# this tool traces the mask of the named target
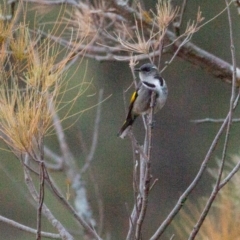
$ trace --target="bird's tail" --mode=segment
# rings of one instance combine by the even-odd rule
[[[118,131],[118,136],[123,139],[125,138],[128,132],[131,127],[137,116],[133,116],[135,117],[128,118],[126,119],[119,132]]]

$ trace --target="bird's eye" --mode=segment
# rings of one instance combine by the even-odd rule
[[[151,68],[149,67],[146,67],[142,68],[142,71],[145,72],[150,72],[151,70]]]

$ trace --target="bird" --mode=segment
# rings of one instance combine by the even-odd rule
[[[161,76],[158,69],[154,64],[150,63],[145,63],[139,68],[135,68],[134,71],[139,72],[139,78],[140,80],[137,89],[133,93],[131,97],[128,112],[126,119],[123,124],[118,133],[118,136],[123,139],[126,137],[132,125],[138,116],[141,115],[149,114],[151,109],[150,105],[151,103],[151,98],[152,92],[156,92],[156,100],[154,108],[154,113],[161,109],[165,104],[167,99],[168,93],[168,89],[165,80]]]

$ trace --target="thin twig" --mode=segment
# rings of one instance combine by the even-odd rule
[[[53,191],[61,202],[62,202],[74,217],[82,226],[86,232],[90,236],[94,238],[94,239],[101,240],[101,239],[98,235],[93,228],[91,228],[87,222],[81,217],[69,203],[62,195],[58,190],[54,183],[51,179],[47,171],[47,169],[45,169],[45,176],[46,180],[50,185]]]
[[[172,210],[167,217],[152,236],[149,240],[157,240],[163,233],[177,214],[180,210],[184,204],[184,203],[189,195],[196,186],[200,180],[207,166],[207,164],[219,140],[219,139],[228,123],[229,113],[228,114],[225,120],[222,124],[215,137],[205,157],[197,174],[192,182],[189,186],[180,197]]]
[[[153,183],[151,185],[149,190],[151,191],[155,185],[158,181],[160,179],[155,178],[157,179],[154,179]]]
[[[220,79],[222,79],[226,82],[230,83],[233,69],[231,65],[228,63],[191,43],[189,43],[181,47],[181,49],[177,55],[185,60],[190,62],[195,65],[201,68]],[[81,50],[77,54],[83,55],[86,57],[97,59],[99,61],[109,61],[118,59],[120,61],[128,61],[132,58],[125,54],[123,55],[117,55],[118,52],[124,50],[119,46],[112,48],[108,47],[106,52],[106,46],[102,47],[90,45],[81,45],[77,51]],[[120,22],[124,19],[128,19],[128,21],[134,21],[133,16],[136,16],[136,21],[143,21],[144,26],[149,27],[149,24],[142,19],[140,14],[134,9],[125,4],[120,4],[116,1],[110,1],[116,8],[116,17],[121,15],[123,19]],[[166,35],[166,39],[171,43],[171,47],[173,54],[178,49],[181,44],[181,41],[176,41],[177,37],[173,32],[167,30]],[[138,61],[140,60],[152,58],[161,54],[159,51],[153,51],[148,54],[143,54],[135,56]],[[59,37],[49,36],[51,35],[47,34],[49,38],[51,37],[60,44],[76,50],[76,47],[72,45],[67,41]],[[198,27],[200,28],[211,21],[217,18],[215,17]],[[237,79],[240,79],[240,69],[237,69]],[[225,7],[217,16],[221,15],[226,9]],[[55,1],[48,1],[48,4],[55,4]],[[71,1],[67,1],[67,3],[71,4]],[[157,44],[155,42],[153,45]],[[84,51],[81,53],[82,49]],[[152,29],[152,23],[151,26]]]
[[[231,15],[229,7],[228,0],[225,0],[225,1],[227,8],[229,26],[231,47],[230,45],[233,65],[232,88],[232,89],[230,101],[229,112],[228,122],[226,132],[225,140],[223,148],[222,157],[220,167],[218,173],[218,174],[215,185],[211,194],[198,221],[194,227],[189,237],[189,240],[193,240],[196,236],[206,217],[210,209],[212,204],[216,197],[220,189],[219,187],[224,167],[229,138],[230,130],[232,122],[232,118],[234,107],[235,96],[236,86],[236,64],[235,49],[233,39],[232,22]]]
[[[45,162],[45,166],[49,169],[55,171],[59,171],[63,170],[63,159],[62,157],[58,155],[46,146],[44,146],[44,155],[56,163],[54,164],[50,163],[46,161]]]
[[[42,209],[44,201],[44,178],[45,180],[44,171],[44,163],[42,160],[39,164],[39,170],[40,168],[39,175],[39,199],[37,213],[37,231],[36,238],[37,240],[41,240],[41,227]]]
[[[181,35],[180,34],[180,28],[182,24],[183,17],[187,4],[187,0],[183,0],[183,1],[180,13],[178,17],[178,21],[174,22],[173,26],[175,27],[175,31],[177,36]]]
[[[47,158],[48,157],[56,163],[58,164],[62,164],[63,160],[62,157],[54,152],[46,146],[44,146],[44,154]]]
[[[206,123],[210,122],[215,123],[223,123],[224,121],[224,119],[217,119],[209,118],[205,118],[203,119],[191,120],[191,122],[198,124],[202,123]],[[235,110],[235,108],[238,103],[240,96],[240,88],[237,90],[239,91],[237,96],[236,97],[233,107]],[[232,118],[232,123],[239,122],[240,122],[240,118]]]
[[[147,156],[143,150],[142,146],[139,145],[131,129],[128,133],[128,135],[131,141],[133,156],[133,165],[134,163],[133,172],[133,181],[134,201],[134,206],[131,213],[129,217],[129,227],[127,235],[126,240],[129,240],[133,238],[133,234],[134,234],[138,217],[139,208],[141,199],[140,199],[139,195],[140,191],[140,187],[139,183],[141,174],[138,175],[138,168],[139,166],[138,161],[136,157],[136,153],[140,153],[140,157],[141,155],[147,158]],[[135,73],[134,68],[136,64],[135,58],[131,57],[129,66],[130,66],[131,71],[133,78],[133,83],[136,89],[138,85],[137,80],[136,82],[136,77]],[[124,94],[124,103],[126,103],[125,96]],[[125,91],[123,92],[126,92],[130,87]]]
[[[157,65],[158,69],[160,69],[161,62],[162,56],[164,45],[164,41],[163,41],[166,34],[166,28],[162,34],[160,42],[158,48],[158,67]]]
[[[221,119],[207,118],[203,118],[205,119],[201,119],[191,120],[192,123],[200,124],[203,123],[220,123],[224,122],[225,119]],[[232,122],[240,122],[240,118],[234,118],[233,117]]]
[[[219,189],[223,188],[232,178],[238,171],[240,168],[240,161],[239,161],[229,174],[228,173],[227,178],[226,176],[224,180],[222,180],[222,181],[219,185]]]
[[[143,156],[143,158],[147,160],[149,159],[147,155],[144,151],[143,147],[141,146],[140,146],[132,132],[131,130],[128,135],[130,138],[135,150],[135,154],[137,152],[141,155],[139,156]]]
[[[36,234],[37,234],[37,230],[24,225],[17,222],[8,218],[4,217],[0,215],[0,222],[5,223],[13,227],[23,231],[27,233]],[[47,238],[57,239],[61,239],[63,238],[59,235],[61,234],[57,234],[45,232],[41,232],[41,236]]]
[[[153,99],[151,99],[151,112],[149,115],[148,121],[145,138],[144,147],[141,147],[138,143],[132,132],[128,134],[131,140],[134,152],[139,152],[140,156],[139,173],[139,177],[137,169],[138,165],[136,161],[133,173],[133,178],[134,200],[134,206],[130,217],[129,218],[129,228],[128,233],[126,239],[128,240],[132,239],[135,231],[135,239],[139,239],[141,232],[142,224],[145,217],[147,207],[148,199],[148,195],[150,187],[150,179],[151,181],[150,172],[150,166],[151,166],[150,162],[151,144],[152,132],[151,130],[153,117],[152,117],[154,105],[152,101],[155,101],[155,93],[153,93]]]
[[[139,196],[139,191],[140,193],[139,186],[139,182],[138,169],[138,165],[139,165],[137,160],[136,159],[133,169],[133,182],[134,200],[134,206],[132,212],[129,217],[129,226],[128,233],[126,239],[127,240],[131,240],[136,227],[137,218],[138,216],[139,208],[138,208],[140,204],[139,201],[140,201]]]
[[[145,169],[144,168],[143,176],[140,175],[140,179],[144,180],[143,181],[142,183],[142,187],[140,190],[141,198],[142,198],[141,202],[140,211],[138,218],[137,223],[135,234],[135,239],[140,239],[143,221],[144,221],[147,209],[148,203],[148,198],[149,192],[151,185],[150,186],[151,178],[151,160],[152,140],[152,130],[153,118],[154,108],[156,101],[156,93],[152,91],[150,107],[150,112],[148,116],[148,121],[146,135],[146,142],[145,140],[146,147],[143,148],[147,150],[147,153],[148,159],[144,159],[142,155],[141,157],[141,161],[143,161]],[[140,183],[141,185],[141,180]]]
[[[187,35],[185,39],[180,43],[178,47],[175,51],[173,55],[169,61],[165,62],[166,65],[165,66],[161,71],[161,73],[171,64],[176,57],[183,46],[191,40],[193,34],[188,34],[190,35]]]
[[[78,6],[78,2],[74,0],[52,0],[54,1],[48,0],[40,0],[42,1],[36,0],[21,0],[27,2],[42,4],[47,5],[57,5],[68,4],[72,5],[76,7]],[[17,1],[18,0],[8,0],[8,4],[10,4]]]
[[[89,175],[91,179],[91,181],[93,185],[96,198],[98,207],[98,213],[99,219],[97,228],[99,236],[100,235],[101,235],[103,231],[104,223],[104,205],[103,200],[101,194],[101,190],[99,189],[99,185],[97,180],[96,179],[96,175],[93,167],[90,167],[89,171]]]
[[[75,192],[75,206],[77,210],[79,217],[84,224],[84,226],[88,225],[83,219],[84,218],[90,225],[94,227],[96,224],[96,222],[92,215],[92,211],[88,202],[87,197],[86,189],[81,176],[79,167],[77,165],[73,155],[70,150],[67,143],[62,125],[61,126],[61,121],[58,115],[55,111],[54,107],[52,103],[50,103],[50,108],[52,112],[53,118],[53,123],[56,133],[60,147],[63,158],[63,162],[64,170],[67,176],[71,183],[71,186]],[[86,228],[90,231],[93,231],[92,230],[89,226]]]
[[[62,238],[68,240],[73,240],[73,238],[70,234],[63,226],[53,215],[50,210],[50,209],[47,208],[46,204],[43,203],[42,208],[42,210],[44,214],[49,221],[57,230]],[[33,182],[33,181],[30,175],[28,168],[25,165],[27,165],[28,165],[28,155],[26,155],[24,161],[25,163],[26,164],[22,166],[24,167],[25,182],[30,193],[36,203],[39,201],[39,194],[38,194]]]
[[[97,145],[98,141],[99,129],[100,120],[101,112],[101,104],[103,97],[103,89],[100,89],[98,99],[98,104],[97,108],[95,121],[93,130],[93,134],[91,147],[88,155],[87,155],[85,163],[81,170],[81,174],[85,173],[90,166],[92,162]]]

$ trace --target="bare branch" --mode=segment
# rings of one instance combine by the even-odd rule
[[[87,156],[86,161],[84,165],[81,170],[81,174],[86,172],[90,165],[93,159],[94,154],[96,149],[98,140],[99,126],[100,122],[101,108],[101,103],[103,99],[103,89],[100,89],[99,93],[98,102],[97,110],[96,115],[95,122],[93,130],[93,134],[91,148],[89,154]]]
[[[189,42],[183,46],[183,42],[176,39],[179,37],[167,29],[166,34],[166,39],[171,46],[170,51],[174,54],[177,50],[177,56],[189,62],[194,65],[203,69],[208,72],[212,75],[223,80],[228,83],[232,82],[232,75],[233,69],[232,65],[225,61],[193,44]],[[84,53],[85,57],[93,58],[99,61],[113,61],[111,60],[129,61],[130,57],[127,55],[117,55],[117,51],[122,50],[117,47],[112,48],[102,47],[97,47],[92,44],[87,46],[78,46],[85,50]],[[113,15],[117,16],[121,16],[121,21],[128,20],[128,22],[135,24],[134,23],[135,20],[133,16],[136,16],[137,21],[142,21],[145,27],[152,28],[152,24],[148,23],[146,20],[142,19],[140,15],[136,10],[132,8],[124,1],[111,0],[110,2],[115,10]],[[65,3],[70,4],[76,7],[76,1],[72,0],[67,0],[51,1],[43,0],[39,3],[46,4],[56,4]],[[161,51],[153,51],[148,54],[141,54],[136,56],[136,59],[139,60],[147,59],[150,57],[159,56],[161,53]],[[60,44],[71,45],[69,42],[65,40],[58,37],[54,37]],[[240,69],[237,68],[237,81],[240,81]],[[27,2],[40,2],[35,0],[24,0]],[[113,14],[112,11],[106,11],[105,15],[109,14]],[[182,9],[184,9],[185,3],[184,5],[184,0]],[[81,52],[77,53],[81,55]],[[12,1],[9,1],[10,4]]]
[[[220,123],[224,122],[224,119],[219,119],[209,118],[206,118],[202,119],[192,120],[190,121],[197,124],[204,123]],[[232,122],[240,122],[240,118],[234,118],[233,117]]]
[[[46,179],[50,185],[54,193],[58,198],[70,212],[74,217],[81,225],[88,235],[94,239],[101,240],[101,239],[96,232],[80,215],[80,214],[75,211],[75,210],[69,203],[62,195],[58,190],[54,183],[49,176],[47,171],[45,171],[46,175],[45,174]]]
[[[226,177],[219,185],[219,189],[223,188],[232,178],[238,171],[240,168],[240,162],[238,162],[234,168],[232,170]]]
[[[5,223],[9,225],[25,232],[33,234],[37,234],[37,230],[24,225],[10,219],[2,216],[0,214],[0,222],[1,222]],[[62,239],[61,235],[59,234],[50,233],[46,232],[41,232],[41,236],[44,237],[54,239]]]
[[[34,3],[48,5],[54,5],[69,4],[74,6],[78,6],[78,2],[74,0],[22,0],[22,1]],[[11,3],[18,1],[16,0],[8,0],[8,4],[13,4]]]
[[[39,198],[38,202],[37,217],[37,231],[36,238],[37,240],[41,240],[41,229],[42,211],[42,207],[43,207],[45,191],[44,186],[45,176],[44,171],[44,163],[41,159],[41,162],[39,164]]]
[[[218,131],[206,155],[197,174],[192,182],[182,195],[179,198],[177,203],[174,207],[170,213],[150,239],[151,240],[157,240],[163,233],[180,210],[189,195],[196,186],[200,180],[207,166],[207,164],[217,144],[219,139],[227,125],[229,116],[229,112],[225,120]]]
[[[210,53],[204,50],[189,42],[183,46],[182,46],[177,55],[179,57],[189,62],[194,65],[203,69],[207,71],[212,75],[228,83],[231,83],[232,79],[233,70],[233,66],[225,61]],[[173,53],[177,50],[181,43],[181,41],[178,41],[171,45],[172,51]],[[167,35],[172,42],[175,41],[175,36],[172,32],[168,31]],[[240,79],[240,69],[238,68],[236,69],[237,73],[237,81],[239,81]]]
[[[225,1],[227,8],[229,26],[231,47],[230,45],[231,50],[233,66],[232,85],[232,89],[230,101],[229,112],[228,122],[227,125],[225,139],[222,154],[221,164],[220,165],[217,178],[212,192],[208,200],[200,217],[198,221],[194,227],[189,237],[189,240],[193,240],[196,236],[206,217],[210,209],[212,204],[216,197],[220,189],[219,187],[225,163],[226,153],[227,150],[230,131],[231,126],[232,122],[232,118],[234,107],[235,96],[236,86],[236,64],[235,49],[233,40],[232,23],[231,14],[230,12],[228,0],[225,0]]]
[[[231,83],[232,80],[233,66],[227,62],[193,44],[189,42],[183,46],[181,48],[177,55],[179,57],[191,63],[196,66],[201,68],[207,71],[212,75],[223,80],[228,83]],[[133,16],[134,12],[137,19],[141,19],[134,9],[126,5],[119,4],[117,0],[110,0],[116,8],[119,13],[130,21],[134,21]],[[180,41],[176,41],[177,39],[176,35],[172,31],[167,30],[166,37],[171,44],[171,48],[173,53],[178,49],[182,42]],[[236,69],[237,73],[237,81],[240,81],[240,69],[238,68]],[[153,53],[157,55],[160,53],[158,52]],[[143,23],[148,26],[148,22]],[[147,56],[143,56],[143,58],[147,59]],[[115,58],[109,55],[111,59]],[[107,58],[104,59],[107,60]]]
[[[96,226],[96,221],[92,216],[92,212],[87,200],[87,196],[86,189],[80,174],[80,170],[77,166],[73,156],[67,144],[61,122],[57,114],[54,109],[54,105],[51,105],[51,110],[53,114],[53,120],[60,147],[64,160],[64,170],[71,183],[71,185],[74,190],[76,195],[75,200],[75,206],[78,213],[71,207],[65,199],[61,197],[61,199],[71,212],[73,212],[75,217],[83,227],[86,232],[97,239],[101,239],[97,234],[92,227]]]
[[[69,240],[73,240],[73,238],[63,226],[53,215],[51,212],[43,202],[42,209],[42,210],[44,214],[52,225],[57,229],[60,235],[63,239]],[[24,167],[25,182],[29,191],[36,203],[38,202],[39,198],[39,196],[35,187],[32,179],[30,175],[29,171],[25,165],[28,165],[28,156],[26,156],[25,161],[24,160],[25,164],[23,167]]]
[[[63,169],[63,158],[58,155],[55,153],[50,149],[46,146],[44,146],[44,152],[45,156],[49,158],[55,162],[57,164],[52,164],[48,162],[45,159],[45,166],[49,169],[56,171],[64,170]]]
[[[152,91],[150,107],[150,112],[148,116],[146,136],[144,146],[144,150],[146,149],[147,154],[148,158],[146,160],[142,155],[139,161],[144,162],[144,171],[141,176],[140,174],[140,191],[139,191],[141,199],[141,203],[140,207],[139,212],[135,234],[135,239],[140,239],[143,221],[145,217],[148,203],[148,197],[151,185],[151,160],[152,140],[152,132],[153,118],[154,108],[156,101],[156,93]]]
[[[180,13],[178,17],[178,21],[175,21],[173,25],[175,28],[176,35],[179,36],[180,34],[180,29],[182,22],[183,17],[187,4],[187,0],[183,0],[181,9]]]

